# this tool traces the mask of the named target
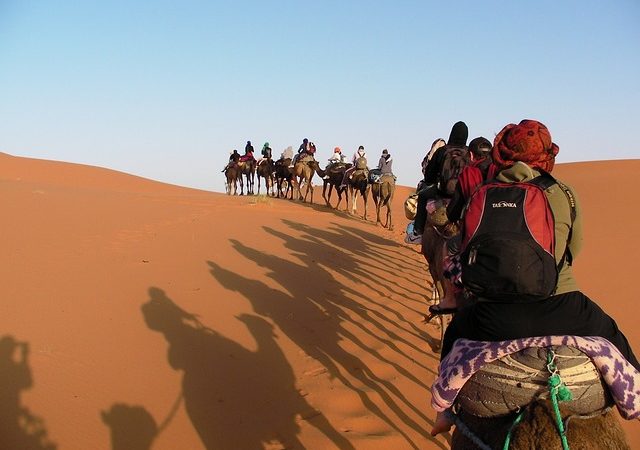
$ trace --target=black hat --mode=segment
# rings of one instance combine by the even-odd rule
[[[383,149],[382,153],[383,155],[387,155],[389,154],[387,149]]]
[[[464,122],[460,121],[454,124],[451,131],[447,144],[455,146],[465,146],[467,141],[468,135],[468,127]]]

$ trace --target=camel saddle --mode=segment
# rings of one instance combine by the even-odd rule
[[[480,417],[495,417],[509,414],[548,394],[547,348],[551,348],[556,356],[555,363],[561,379],[572,394],[573,400],[563,403],[568,410],[578,414],[588,414],[615,403],[623,418],[632,419],[640,417],[640,374],[609,341],[601,337],[546,336],[495,342],[481,342],[458,338],[451,351],[440,363],[439,374],[432,387],[432,406],[438,411],[443,411],[455,405],[470,414]]]

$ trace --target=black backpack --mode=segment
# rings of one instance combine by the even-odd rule
[[[565,261],[572,262],[568,247],[571,235],[567,238],[567,246],[559,264],[556,264],[555,247],[555,220],[545,190],[556,183],[564,192],[570,204],[571,225],[575,219],[575,199],[567,187],[546,172],[530,181],[509,183],[492,180],[480,186],[469,198],[463,221],[461,258],[462,268],[462,281],[466,288],[478,296],[494,301],[509,302],[526,302],[544,299],[554,294],[559,273]]]
[[[465,147],[449,147],[445,149],[440,170],[438,182],[438,188],[441,194],[447,197],[452,197],[455,191],[457,184],[459,175],[463,168],[470,164],[470,155],[468,149]]]

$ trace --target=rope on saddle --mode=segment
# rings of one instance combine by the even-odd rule
[[[609,406],[602,408],[590,414],[574,414],[570,415],[563,421],[559,406],[559,402],[573,400],[573,395],[560,376],[556,363],[557,355],[550,346],[547,350],[547,369],[550,375],[548,381],[549,397],[553,408],[555,424],[560,438],[563,450],[570,450],[569,444],[566,435],[570,421],[574,419],[582,420],[589,419],[605,414],[613,408]],[[448,418],[452,420],[457,428],[480,449],[484,450],[490,448],[463,423],[462,419],[450,409],[446,411]],[[520,409],[509,429],[504,441],[503,450],[509,449],[513,433],[516,428],[524,419],[527,407]]]
[[[458,430],[459,430],[481,450],[492,450],[490,446],[485,443],[469,429],[459,417],[458,415],[454,413],[450,408],[445,413],[449,419],[453,422]]]
[[[516,417],[508,431],[507,435],[506,435],[504,444],[503,445],[503,450],[508,450],[510,445],[511,439],[513,432],[522,420],[524,416],[526,409],[522,409]]]
[[[563,422],[559,407],[559,401],[568,401],[572,400],[572,396],[571,392],[564,383],[559,374],[556,364],[556,354],[551,348],[547,348],[547,369],[550,374],[548,383],[550,398],[554,412],[555,423],[561,440],[563,450],[570,450],[566,435],[566,431],[568,422]],[[508,450],[510,445],[512,435],[515,428],[522,420],[524,415],[523,409],[516,417],[508,432],[503,446],[503,450]]]
[[[566,386],[559,375],[555,361],[556,355],[554,351],[549,347],[547,350],[547,369],[551,375],[548,382],[551,402],[554,410],[556,423],[562,445],[563,450],[569,450],[569,445],[566,436],[566,428],[561,416],[558,403],[561,401],[568,401],[572,399],[572,394]]]

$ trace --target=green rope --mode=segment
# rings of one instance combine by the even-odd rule
[[[547,368],[551,374],[548,381],[551,400],[555,415],[556,424],[561,441],[563,450],[570,450],[566,436],[566,432],[559,408],[559,401],[568,401],[572,399],[572,394],[563,382],[557,370],[555,363],[555,354],[552,349],[548,349],[547,356]]]
[[[525,410],[524,409],[519,412],[519,413],[514,420],[506,436],[505,441],[503,446],[503,450],[507,450],[509,449],[512,436],[512,434],[516,426],[521,422],[524,417]]]

